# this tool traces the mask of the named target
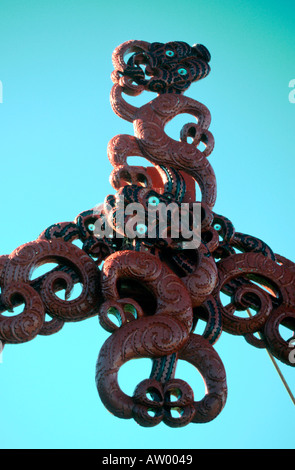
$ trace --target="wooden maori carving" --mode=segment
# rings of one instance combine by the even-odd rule
[[[108,157],[114,169],[109,179],[116,193],[107,196],[103,206],[80,213],[74,221],[57,223],[44,230],[37,239],[18,248],[12,254],[0,257],[0,339],[3,345],[31,341],[38,335],[48,335],[58,332],[66,322],[81,321],[97,314],[101,326],[111,333],[99,352],[96,368],[96,382],[99,395],[106,408],[117,417],[134,420],[142,426],[154,426],[161,422],[173,428],[213,420],[223,409],[227,396],[225,367],[213,346],[223,332],[244,336],[247,342],[255,347],[266,348],[279,360],[291,366],[295,365],[292,340],[295,328],[295,264],[272,251],[268,245],[253,236],[236,232],[231,220],[213,211],[216,199],[216,177],[208,159],[214,147],[214,139],[209,129],[211,117],[205,105],[183,95],[192,83],[206,77],[210,71],[210,53],[200,44],[190,46],[184,42],[152,43],[141,41],[126,41],[113,52],[111,106],[117,115],[133,124],[134,135],[117,135],[108,144]],[[130,359],[151,358],[152,365],[146,379],[137,385],[132,396],[125,395],[118,383],[118,370]],[[196,401],[190,385],[177,376],[177,360],[187,360],[201,373],[207,386],[203,400]],[[165,133],[165,125],[181,113],[189,113],[195,121],[182,127],[179,140],[174,140]],[[124,94],[136,96],[145,91],[158,93],[155,98],[141,107],[132,106],[123,98]],[[58,266],[34,281],[30,278],[35,267],[54,261]],[[128,165],[129,156],[140,156],[152,162],[150,168]],[[24,302],[23,313],[13,316],[4,315],[6,311]],[[206,326],[202,336],[193,332],[199,319],[205,320]],[[69,298],[75,283],[82,284],[82,291],[75,300]],[[290,340],[286,341],[280,335],[279,328],[281,324],[290,329]],[[201,201],[195,201],[195,183],[201,189]],[[65,288],[65,301],[55,294]],[[239,313],[246,310],[253,312],[247,319]],[[185,230],[174,231],[185,219]],[[221,294],[228,295],[229,303],[224,305]],[[198,224],[195,219],[195,206],[199,208]],[[161,225],[162,211],[166,215],[165,226]],[[83,243],[81,250],[74,244],[75,239]],[[195,242],[187,245],[188,233]],[[52,318],[45,322],[45,313]]]

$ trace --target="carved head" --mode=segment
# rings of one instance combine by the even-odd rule
[[[197,81],[205,77],[209,74],[210,70],[209,62],[211,58],[210,54],[205,46],[198,44],[191,46],[184,42],[177,41],[164,44],[156,42],[151,44],[141,41],[131,41],[126,44],[124,52],[121,58],[129,52],[135,52],[129,58],[127,62],[114,60],[114,64],[120,75],[130,80],[143,88],[143,89],[159,93],[182,93],[189,87],[192,82]]]

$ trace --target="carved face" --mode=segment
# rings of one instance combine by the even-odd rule
[[[199,80],[207,76],[210,71],[210,67],[208,63],[210,60],[210,54],[206,47],[201,45],[190,46],[184,42],[170,42],[165,44],[161,43],[151,43],[147,51],[134,53],[129,59],[123,74],[131,78],[139,85],[143,85],[147,90],[159,93],[181,93],[187,89],[192,82]]]
[[[149,237],[149,245],[161,246],[164,245],[168,247],[169,243],[176,247],[179,240],[169,240],[161,238],[159,231],[159,220],[163,220],[161,228],[170,231],[171,227],[171,216],[170,212],[165,217],[165,207],[173,201],[173,196],[167,193],[161,194],[157,193],[156,191],[134,185],[127,185],[120,189],[115,196],[109,195],[106,199],[106,208],[105,213],[107,217],[109,225],[113,227],[114,231],[125,238],[125,244],[129,238],[128,244],[135,246],[138,239],[147,242]],[[178,205],[174,204],[173,208],[176,209],[178,216]],[[161,213],[158,213],[159,208]]]

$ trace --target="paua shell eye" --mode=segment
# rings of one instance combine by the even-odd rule
[[[94,224],[90,224],[88,225],[88,229],[90,232],[94,232],[95,230],[95,225]]]
[[[166,53],[167,56],[169,57],[173,57],[175,53],[171,50],[167,50]]]
[[[179,74],[183,76],[187,74],[188,73],[186,69],[184,68],[179,68],[178,71]]]
[[[148,200],[148,204],[150,204],[152,206],[157,206],[159,204],[160,200],[155,196],[151,196]]]
[[[143,224],[137,224],[136,229],[137,234],[140,235],[144,235],[147,231],[147,226]]]

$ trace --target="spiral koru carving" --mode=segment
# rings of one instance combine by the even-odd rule
[[[227,396],[225,367],[213,346],[223,332],[244,336],[248,343],[259,348],[267,348],[277,359],[294,367],[295,293],[295,264],[272,251],[267,244],[255,237],[237,232],[229,219],[213,211],[216,199],[216,178],[208,158],[214,148],[214,139],[209,129],[211,119],[209,110],[201,103],[183,95],[193,82],[206,77],[210,71],[210,52],[201,44],[190,46],[184,42],[152,43],[134,40],[123,43],[113,53],[111,106],[118,116],[133,123],[134,135],[117,135],[108,144],[108,158],[114,168],[109,179],[116,193],[106,197],[103,205],[79,214],[74,221],[54,224],[42,232],[36,240],[21,246],[9,255],[0,257],[0,338],[2,345],[26,342],[39,335],[48,335],[58,332],[66,322],[83,320],[97,314],[101,326],[111,334],[99,352],[96,368],[96,382],[99,395],[106,408],[117,417],[132,418],[141,426],[153,426],[162,422],[171,427],[184,426],[191,422],[200,423],[214,419],[224,407]],[[137,385],[132,396],[126,395],[119,386],[118,373],[123,364],[135,358],[150,358],[152,363],[146,379]],[[180,359],[191,363],[202,376],[206,385],[206,393],[202,400],[196,401],[190,385],[177,376],[177,364]],[[179,141],[169,137],[165,131],[166,124],[181,113],[190,113],[195,121],[182,126]],[[157,93],[155,98],[140,107],[133,106],[123,98],[123,94],[136,96],[146,91]],[[56,267],[36,279],[31,278],[34,269],[48,262],[56,262]],[[151,167],[131,166],[126,159],[133,156],[143,157],[152,163]],[[206,322],[203,335],[193,333],[199,319]],[[4,313],[23,303],[23,313],[12,316]],[[280,334],[280,324],[290,329],[290,340],[283,339]],[[81,292],[74,300],[70,297],[76,283],[81,283]],[[201,190],[201,201],[195,201],[195,183]],[[59,290],[65,290],[65,300],[56,295]],[[74,244],[78,240],[83,244],[81,248]],[[196,223],[196,206],[200,215]],[[163,226],[162,214],[167,217]]]

